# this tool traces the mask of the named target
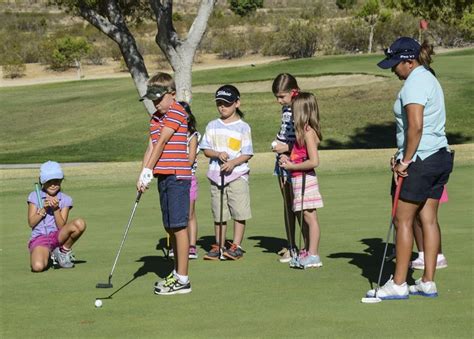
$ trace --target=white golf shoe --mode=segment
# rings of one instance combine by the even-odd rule
[[[406,282],[401,285],[396,285],[391,277],[385,284],[377,290],[376,289],[372,289],[367,292],[366,297],[377,297],[383,300],[388,300],[409,299],[409,291],[408,286]]]
[[[435,282],[431,281],[423,282],[421,278],[417,280],[416,280],[414,285],[409,286],[409,294],[414,295],[419,295],[432,298],[438,296],[437,290]]]

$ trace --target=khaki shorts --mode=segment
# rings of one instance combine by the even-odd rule
[[[224,186],[223,203],[223,217],[222,219],[224,222],[231,219],[241,221],[250,219],[251,217],[249,186],[247,180],[239,178]],[[217,224],[220,220],[220,187],[215,183],[211,181],[211,206],[214,220]]]

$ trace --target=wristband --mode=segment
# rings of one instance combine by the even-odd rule
[[[410,160],[406,163],[401,160],[400,159],[400,164],[404,166],[409,166],[412,161]]]

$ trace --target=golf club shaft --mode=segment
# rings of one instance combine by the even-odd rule
[[[395,192],[394,199],[392,204],[392,208],[389,229],[387,235],[384,251],[382,258],[381,267],[379,273],[377,284],[377,288],[380,287],[381,279],[383,272],[384,264],[390,238],[390,236],[391,232],[394,227],[394,225],[393,221],[395,217],[399,199],[401,187],[403,182],[403,177],[399,176],[397,182],[397,186]]]
[[[220,201],[219,228],[218,237],[219,251],[220,255],[221,250],[224,245],[225,240],[222,239],[223,231],[222,229],[223,225],[223,213],[224,193],[224,182],[225,184],[224,172],[221,172],[221,176],[220,197]]]
[[[292,231],[290,228],[290,223],[288,209],[287,197],[285,183],[285,178],[282,172],[282,168],[278,168],[278,175],[280,187],[282,193],[284,204],[285,227],[287,232],[289,251],[294,245],[295,247],[294,240],[292,235]]]
[[[123,237],[116,256],[109,277],[109,284],[110,284],[112,277],[114,271],[119,257],[124,243],[126,239],[133,218],[139,201],[142,193],[141,191],[137,191],[137,195],[135,201],[134,207],[133,208],[127,225],[125,229],[124,235]]]

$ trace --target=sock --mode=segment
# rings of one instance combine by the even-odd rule
[[[176,269],[173,269],[172,273],[175,278],[177,275]]]
[[[418,254],[418,258],[423,259],[424,259],[424,252],[422,251],[421,250]]]
[[[441,253],[437,255],[437,260],[441,260],[445,258],[443,254]]]
[[[65,253],[67,253],[71,251],[71,249],[67,248],[63,245],[60,247],[60,252]]]
[[[181,284],[185,284],[189,282],[189,278],[188,275],[181,275],[177,273],[175,274],[177,275],[175,275],[178,279]]]

